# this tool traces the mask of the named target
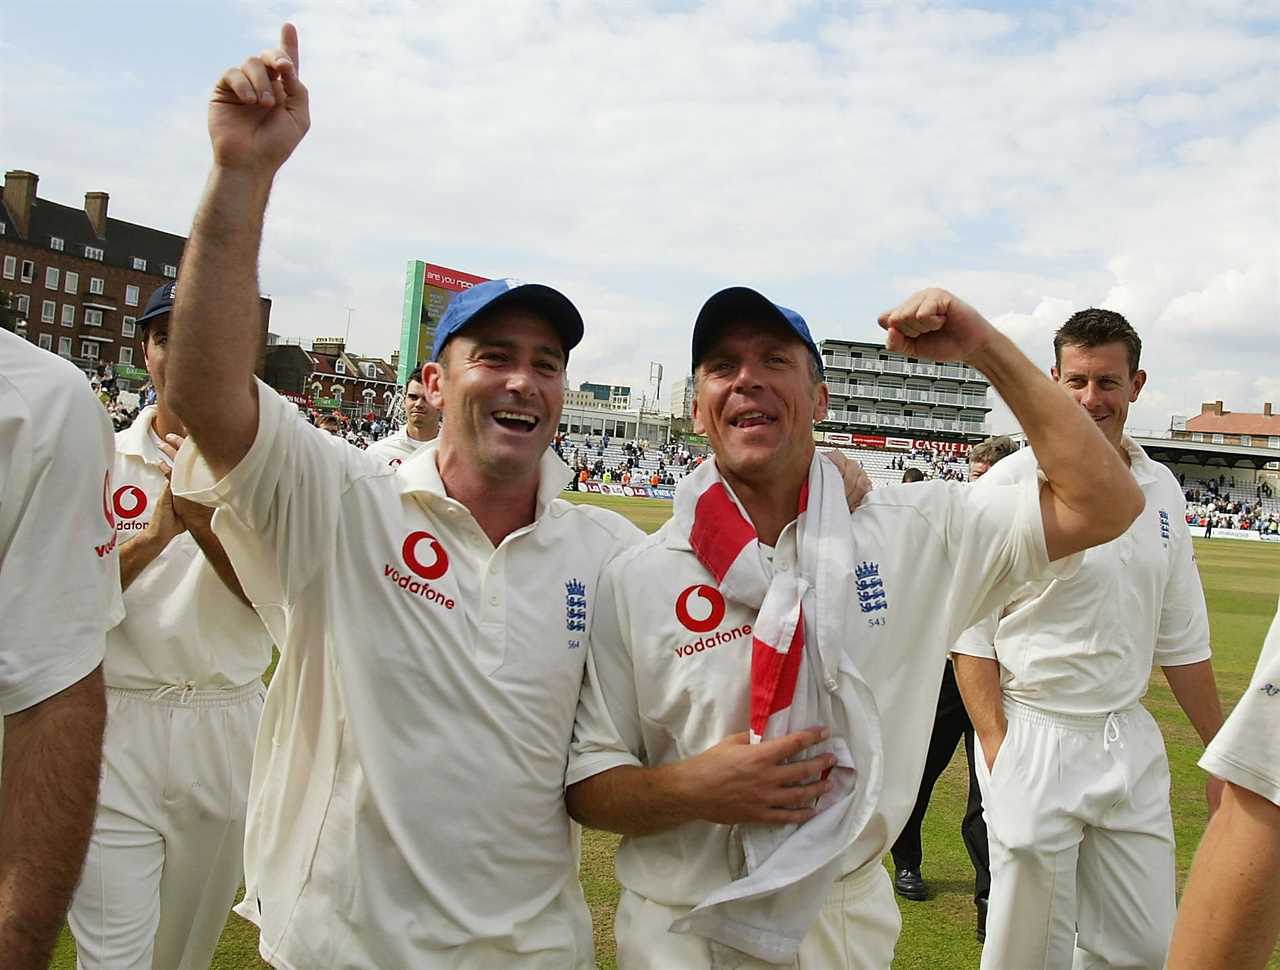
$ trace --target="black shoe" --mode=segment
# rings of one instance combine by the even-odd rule
[[[896,870],[894,881],[894,887],[897,893],[908,900],[921,901],[927,899],[927,889],[919,871],[914,869],[905,868]]]
[[[975,900],[977,911],[976,938],[979,943],[985,942],[986,934],[986,926],[988,906],[988,901],[984,899]]]

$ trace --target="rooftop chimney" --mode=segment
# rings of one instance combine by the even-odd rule
[[[1266,417],[1273,417],[1272,404],[1269,402],[1263,404],[1263,415]]]
[[[25,240],[29,235],[32,207],[36,197],[38,177],[35,173],[19,170],[12,170],[5,173],[3,193],[3,201],[14,223],[18,236]]]
[[[100,239],[104,239],[106,235],[107,212],[109,196],[104,192],[87,192],[85,196],[85,212],[96,235]]]
[[[1223,408],[1223,402],[1220,400],[1214,402],[1214,411],[1215,415],[1220,416],[1224,413]]]

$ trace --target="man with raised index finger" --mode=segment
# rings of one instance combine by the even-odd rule
[[[1120,534],[1141,508],[1141,496],[1114,452],[1083,414],[974,309],[943,290],[925,290],[881,318],[890,349],[928,359],[966,361],[986,373],[1034,441],[1052,454],[1044,482],[980,491],[950,481],[877,489],[850,517],[814,451],[812,427],[827,411],[821,358],[802,316],[745,287],[734,287],[714,295],[702,308],[693,330],[694,418],[716,455],[678,485],[673,517],[659,532],[620,554],[601,575],[588,668],[568,774],[570,811],[581,823],[623,833],[616,866],[623,889],[616,922],[620,970],[717,967],[887,970],[900,921],[882,861],[917,798],[947,647],[972,619],[1029,578],[1075,567],[1071,554]],[[790,774],[775,778],[764,810],[720,800],[717,755],[815,723],[830,726],[830,735]],[[699,755],[710,743],[747,731]]]
[[[297,32],[286,24],[281,45],[223,74],[211,99],[209,125],[215,161],[183,258],[183,284],[173,312],[168,365],[169,399],[190,433],[173,471],[174,493],[217,507],[213,526],[282,653],[266,699],[250,787],[245,853],[246,896],[238,911],[260,926],[260,952],[274,967],[585,970],[595,965],[589,916],[579,883],[563,781],[601,567],[610,556],[639,538],[638,530],[613,512],[565,503],[558,496],[570,473],[549,447],[562,411],[565,361],[584,333],[582,317],[567,297],[548,286],[498,278],[456,296],[441,320],[422,379],[430,405],[449,414],[440,435],[397,470],[371,461],[355,449],[337,448],[268,387],[255,381],[258,248],[271,182],[310,124],[307,92],[299,79]],[[800,732],[776,745],[779,760],[812,743],[812,734]]]

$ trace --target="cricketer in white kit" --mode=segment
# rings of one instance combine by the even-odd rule
[[[106,708],[101,669],[107,629],[123,616],[116,537],[110,500],[112,447],[110,421],[82,373],[68,361],[0,328],[0,759],[0,962],[17,968],[46,967],[81,870],[98,792]]]
[[[711,441],[716,458],[680,483],[671,522],[605,568],[568,778],[570,810],[580,822],[624,834],[616,862],[623,893],[615,925],[621,970],[716,967],[885,970],[891,961],[900,921],[882,859],[910,814],[918,791],[948,645],[971,620],[1029,578],[1073,568],[1071,553],[1119,534],[1137,512],[1141,500],[1119,460],[1081,413],[974,310],[942,290],[924,291],[880,319],[891,349],[930,359],[966,360],[988,373],[1035,440],[1045,440],[1059,457],[1048,480],[980,492],[954,482],[880,488],[850,516],[836,503],[814,451],[812,425],[825,415],[827,396],[820,355],[801,316],[741,287],[711,297],[694,328],[695,420]],[[753,742],[764,749],[783,733],[813,724],[831,730],[801,764],[779,769],[764,812],[753,814],[722,796],[723,757]],[[1087,475],[1075,460],[1082,455],[1094,466]]]
[[[111,503],[119,542],[126,617],[108,633],[104,670],[108,708],[102,787],[84,874],[68,915],[80,968],[148,970],[153,967],[205,970],[212,958],[241,878],[244,826],[252,752],[264,691],[262,676],[271,659],[271,639],[244,597],[224,550],[210,528],[211,509],[172,498],[168,483],[173,449],[161,436],[183,430],[167,404],[165,371],[168,319],[177,282],[158,287],[138,321],[149,376],[157,391],[157,404],[143,409],[129,428],[117,434]]]
[[[1013,967],[1157,970],[1163,965],[1175,914],[1175,863],[1168,766],[1163,739],[1154,720],[1141,705],[1154,663],[1161,666],[1180,704],[1206,743],[1222,723],[1211,668],[1207,612],[1185,517],[1185,500],[1176,478],[1124,433],[1125,417],[1146,379],[1138,367],[1141,342],[1122,315],[1093,308],[1074,315],[1056,334],[1054,376],[1101,428],[1145,498],[1145,509],[1120,538],[1088,551],[1075,575],[1029,584],[961,638],[954,648],[957,678],[984,755],[976,761],[991,849],[992,885],[982,967],[990,969]],[[1038,478],[1035,450],[1026,449],[997,465],[973,487],[977,491]],[[1220,786],[1210,780],[1211,810]]]
[[[391,434],[371,444],[365,451],[366,455],[392,467],[397,467],[421,450],[426,443],[435,439],[439,431],[440,413],[428,402],[420,365],[410,375],[405,385],[404,404],[406,420],[404,425]]]
[[[1220,808],[1211,818],[1197,852],[1183,895],[1169,951],[1167,970],[1261,970],[1275,953],[1280,932],[1280,887],[1275,876],[1280,870],[1280,609],[1273,618],[1248,688],[1201,758],[1200,766],[1225,782]]]

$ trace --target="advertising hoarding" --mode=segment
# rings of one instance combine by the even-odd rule
[[[488,278],[418,260],[409,260],[406,267],[398,375],[398,382],[403,385],[414,368],[429,357],[436,324],[454,296],[476,284],[486,282]]]

